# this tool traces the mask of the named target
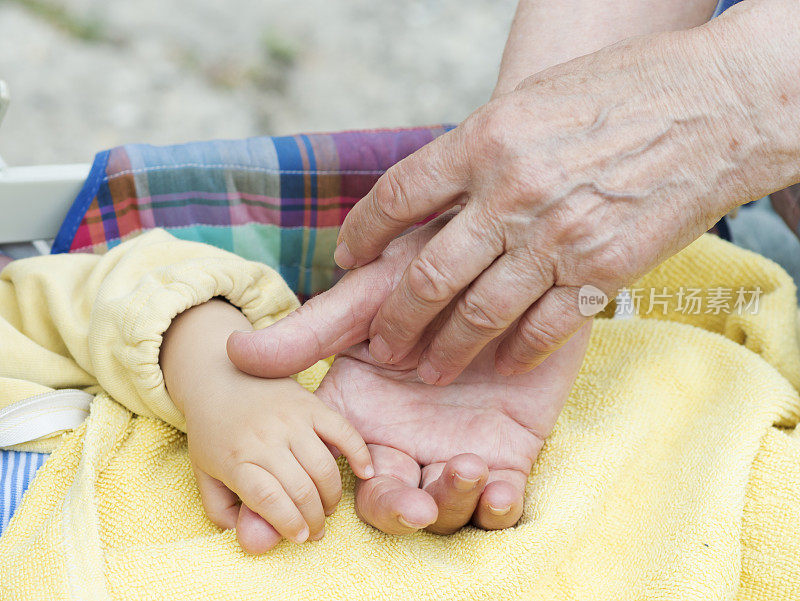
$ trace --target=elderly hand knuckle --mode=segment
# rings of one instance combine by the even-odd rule
[[[406,183],[405,174],[403,168],[398,164],[387,170],[383,177],[384,190],[378,199],[376,196],[375,208],[384,216],[394,221],[405,222],[413,218],[413,213],[409,197],[406,190]]]
[[[624,281],[630,278],[635,272],[633,267],[639,264],[634,259],[635,249],[631,246],[616,241],[607,245],[598,252],[596,261],[594,263],[597,274],[604,280],[616,281],[619,280]]]
[[[439,303],[447,301],[452,295],[449,284],[449,280],[447,276],[431,257],[421,256],[410,266],[408,283],[410,291],[420,300],[427,303]]]
[[[482,141],[485,152],[494,157],[501,157],[506,155],[513,143],[512,137],[515,131],[513,125],[517,116],[514,108],[508,101],[501,99],[492,102],[482,114],[480,121],[480,127],[482,131]]]
[[[495,310],[488,307],[484,300],[473,294],[468,293],[464,295],[458,307],[458,311],[464,321],[472,330],[490,333],[503,330],[507,324],[505,319]]]
[[[402,344],[411,342],[414,338],[414,334],[407,324],[414,318],[412,314],[407,311],[401,314],[388,311],[382,314],[376,331],[388,342],[395,344]]]
[[[369,485],[361,488],[361,494],[356,503],[356,509],[362,519],[374,525],[373,520],[383,518],[375,509],[381,506],[382,497],[386,491],[385,487],[374,483],[374,481],[370,481]]]
[[[561,344],[561,338],[555,331],[536,320],[530,319],[523,319],[519,325],[518,335],[524,347],[538,354],[544,354],[555,350]]]

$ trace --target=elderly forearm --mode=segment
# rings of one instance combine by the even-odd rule
[[[716,102],[725,110],[729,134],[726,147],[721,149],[722,158],[735,168],[730,175],[748,193],[737,195],[740,202],[760,197],[800,181],[800,26],[800,3],[796,0],[748,0],[698,30],[707,36],[711,51],[710,60],[716,60],[722,81],[726,82],[725,90],[706,89],[702,92],[707,99],[717,96]]]
[[[520,0],[505,49],[494,96],[511,91],[525,78],[549,67],[595,51],[626,38],[644,34],[685,29],[704,23],[712,16],[716,0],[617,0],[613,2],[599,2],[595,0],[566,0],[555,2],[548,0]]]

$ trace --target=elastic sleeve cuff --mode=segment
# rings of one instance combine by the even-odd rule
[[[174,241],[171,237],[164,242],[139,248],[130,256],[139,269],[142,264],[160,259],[162,266],[150,269],[133,285],[123,283],[129,275],[122,262],[108,277],[100,291],[91,322],[89,343],[99,384],[116,400],[137,414],[158,418],[185,432],[185,420],[168,395],[159,363],[159,354],[163,336],[176,316],[186,310],[216,297],[223,297],[240,309],[257,330],[268,326],[297,308],[300,303],[276,271],[263,264],[247,261],[230,253],[201,244]],[[319,362],[295,378],[308,389],[315,389],[327,370],[326,362]],[[163,267],[164,258],[176,254],[184,256]]]

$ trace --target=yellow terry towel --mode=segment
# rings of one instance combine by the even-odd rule
[[[0,542],[0,592],[7,599],[602,599],[799,599],[800,587],[800,435],[794,428],[800,416],[800,364],[793,283],[772,262],[707,236],[644,278],[639,286],[672,296],[662,315],[660,306],[647,319],[597,320],[586,359],[564,412],[531,473],[524,515],[517,527],[497,533],[466,528],[454,535],[387,536],[360,522],[353,512],[352,475],[344,466],[345,494],[338,510],[327,522],[324,540],[300,546],[284,543],[263,557],[244,556],[231,532],[221,532],[204,518],[188,462],[185,442],[157,369],[157,346],[173,314],[214,294],[227,296],[261,327],[293,306],[269,270],[155,232],[120,246],[85,273],[95,273],[104,260],[117,262],[90,282],[107,281],[127,259],[126,282],[63,295],[41,292],[40,310],[85,314],[92,301],[97,304],[91,322],[104,332],[102,348],[91,346],[95,330],[89,327],[89,349],[69,341],[63,321],[40,327],[7,307],[11,294],[0,287],[0,308],[14,326],[54,355],[52,368],[22,365],[9,377],[28,379],[46,386],[97,386],[106,390],[95,399],[89,420],[65,438],[39,474]],[[681,288],[761,288],[760,307],[756,315],[683,314],[676,302]],[[172,244],[183,267],[158,268],[147,248]],[[303,380],[311,387],[322,373],[320,364]],[[27,280],[22,264],[6,285]],[[42,267],[39,287],[66,287],[65,281],[46,283]],[[0,357],[0,376],[6,373],[7,354]],[[56,330],[63,343],[45,343]],[[58,304],[79,299],[77,310]],[[218,266],[209,276],[201,263]],[[645,311],[652,297],[646,293],[641,301]]]

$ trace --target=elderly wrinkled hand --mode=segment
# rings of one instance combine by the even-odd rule
[[[509,375],[529,370],[558,348],[589,318],[579,310],[578,293],[587,284],[600,289],[607,297],[698,237],[733,207],[800,180],[800,83],[795,70],[800,50],[794,22],[800,17],[800,4],[786,0],[769,0],[744,5],[697,29],[635,38],[542,72],[481,108],[456,128],[391,168],[353,209],[341,229],[335,260],[344,268],[360,267],[377,258],[391,240],[415,222],[451,207],[462,207],[454,219],[421,249],[369,327],[370,352],[377,361],[391,365],[419,356],[417,372],[426,384],[451,383],[490,341],[501,338],[495,357],[498,372]]]
[[[317,397],[349,419],[369,445],[377,477],[358,484],[355,507],[363,519],[387,533],[407,533],[422,528],[439,533],[451,532],[468,523],[490,529],[510,527],[516,523],[522,511],[524,489],[531,466],[561,410],[580,367],[588,341],[589,327],[535,371],[507,379],[493,370],[493,347],[478,356],[453,385],[441,388],[427,386],[416,377],[413,362],[389,367],[376,364],[369,356],[364,341],[377,308],[389,294],[409,261],[449,220],[448,214],[394,241],[380,259],[348,275],[332,289],[310,300],[303,307],[264,330],[232,335],[228,343],[228,355],[241,371],[275,379],[301,370],[322,358],[341,352],[317,392]],[[275,544],[279,538],[258,515],[244,507],[238,523],[246,531],[250,550],[263,551]]]

